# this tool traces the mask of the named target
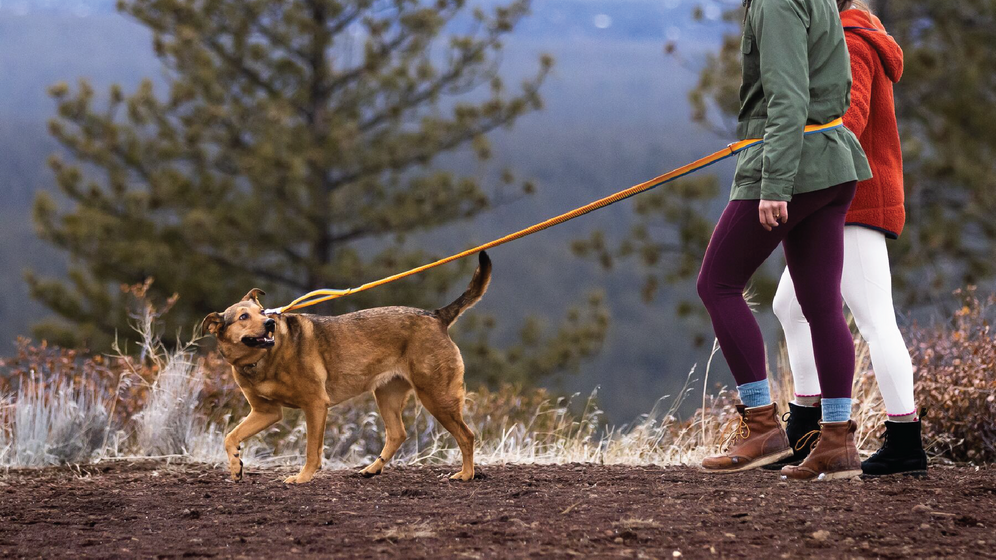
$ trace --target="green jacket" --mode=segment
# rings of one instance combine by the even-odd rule
[[[763,138],[765,143],[739,153],[731,199],[757,199],[787,201],[795,194],[816,191],[849,181],[870,179],[872,175],[865,155],[855,135],[845,128],[804,136],[805,125],[828,123],[844,115],[850,104],[851,75],[849,57],[837,7],[833,0],[752,0],[748,5],[741,46],[742,64],[741,108],[738,119],[738,139]]]

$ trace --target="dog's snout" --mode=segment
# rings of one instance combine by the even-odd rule
[[[273,333],[275,330],[275,320],[271,318],[272,319],[267,319],[264,323],[264,327],[267,333]]]

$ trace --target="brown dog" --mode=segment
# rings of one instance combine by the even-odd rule
[[[491,261],[485,253],[480,252],[480,264],[466,292],[452,304],[432,312],[404,307],[375,308],[336,317],[296,314],[268,317],[257,297],[264,292],[254,288],[242,300],[221,313],[212,313],[203,320],[202,331],[216,335],[220,352],[233,369],[234,377],[251,406],[251,413],[226,436],[225,443],[232,480],[242,479],[243,465],[239,455],[241,442],[282,419],[282,407],[303,409],[307,428],[307,460],[299,473],[284,481],[288,483],[308,483],[321,466],[327,408],[372,390],[385,426],[386,439],[382,454],[361,472],[365,477],[379,474],[407,437],[401,413],[413,389],[423,406],[455,437],[462,454],[462,470],[449,478],[466,482],[474,477],[474,435],[463,420],[464,388],[464,364],[459,350],[447,332],[461,313],[479,301],[487,290],[491,274]]]

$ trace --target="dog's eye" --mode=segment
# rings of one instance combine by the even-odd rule
[[[239,318],[239,320],[247,320],[249,317],[248,313],[243,313]]]

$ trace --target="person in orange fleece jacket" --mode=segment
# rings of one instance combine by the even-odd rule
[[[909,352],[897,325],[891,290],[891,277],[886,240],[899,238],[905,221],[902,156],[893,96],[893,84],[898,82],[903,73],[903,51],[865,4],[850,0],[838,0],[851,61],[852,77],[851,105],[844,117],[844,124],[856,134],[867,155],[874,178],[859,183],[846,218],[842,295],[869,347],[873,369],[889,415],[884,446],[861,466],[865,474],[925,473],[927,467],[913,393],[913,370]],[[821,395],[810,328],[797,299],[791,276],[785,269],[772,306],[784,330],[796,392],[786,432],[797,454],[785,462],[797,462],[805,458],[811,448],[808,444],[796,445],[805,438],[811,441],[820,428],[819,402]]]

